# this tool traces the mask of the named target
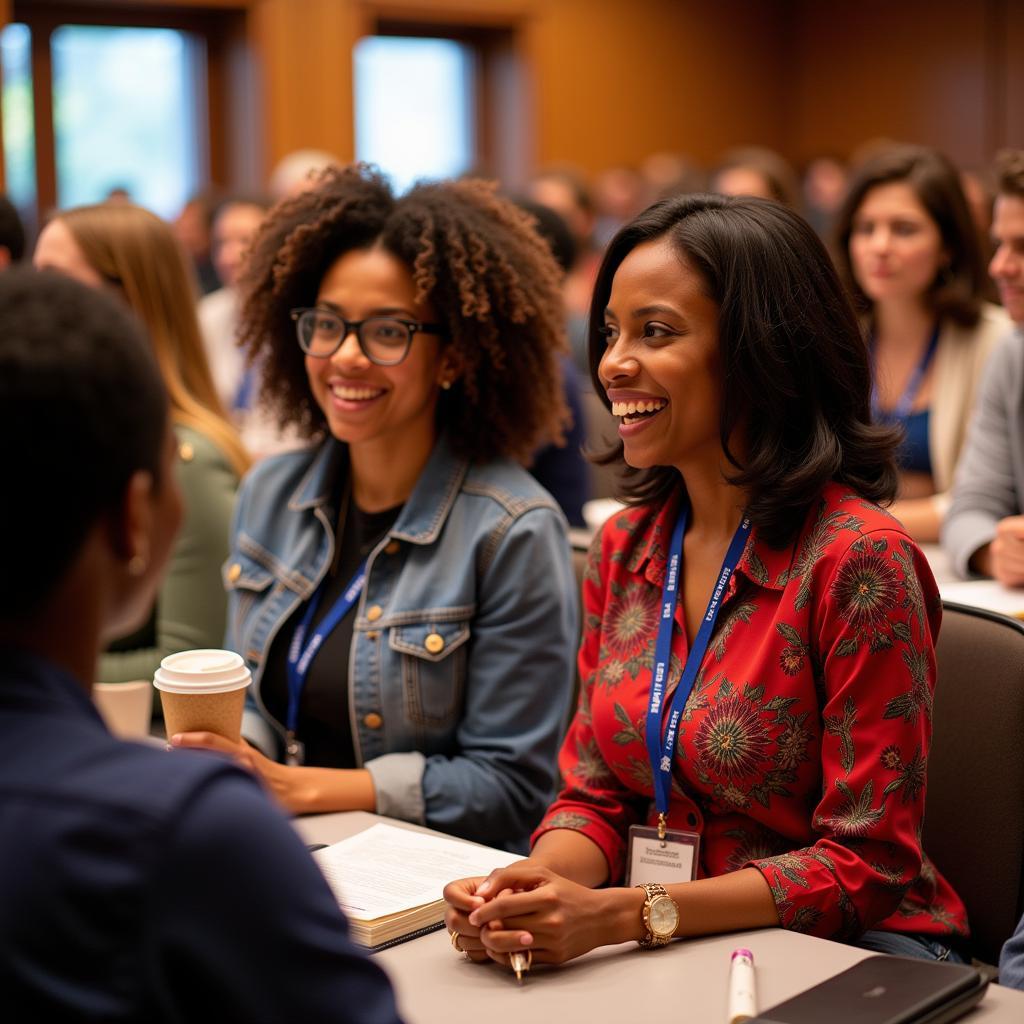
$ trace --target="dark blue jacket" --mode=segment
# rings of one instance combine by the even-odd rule
[[[69,675],[36,657],[0,650],[0,985],[4,1020],[203,1021],[337,1021],[397,1024],[397,1013],[387,978],[348,938],[345,920],[315,865],[285,819],[271,807],[254,779],[213,754],[165,751],[112,738],[82,688]]]

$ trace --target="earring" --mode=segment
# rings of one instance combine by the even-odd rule
[[[450,390],[452,385],[452,381],[447,378],[441,381],[441,388],[446,391]]]
[[[146,571],[148,564],[147,559],[139,554],[131,556],[127,564],[127,568],[128,572],[131,576],[138,577],[142,576]]]

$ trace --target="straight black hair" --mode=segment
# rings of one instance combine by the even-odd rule
[[[722,447],[735,472],[726,479],[749,492],[748,514],[762,537],[778,548],[793,540],[810,507],[830,480],[841,482],[866,499],[887,504],[896,494],[897,478],[894,455],[900,437],[896,429],[872,423],[870,404],[871,376],[869,354],[852,307],[821,240],[801,217],[775,202],[753,198],[700,194],[664,200],[647,209],[612,238],[598,273],[590,312],[589,345],[591,375],[601,400],[610,407],[597,371],[606,343],[601,331],[615,271],[636,246],[665,237],[677,251],[681,262],[701,276],[706,293],[719,307],[719,347],[723,386],[719,430]],[[640,470],[624,469],[622,495],[630,503],[662,502],[681,483],[677,470],[668,466]],[[621,441],[595,459],[602,464],[624,463]],[[741,433],[744,441],[742,457],[730,448],[730,440]]]

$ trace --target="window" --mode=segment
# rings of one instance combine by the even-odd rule
[[[452,39],[415,37],[375,36],[361,40],[354,49],[356,159],[377,164],[391,179],[396,190],[403,191],[418,178],[456,177],[473,167],[475,148],[474,70],[475,58],[472,47]]]
[[[252,66],[246,46],[246,9],[240,6],[223,7],[168,3],[157,5],[134,0],[86,3],[75,0],[11,0],[12,23],[0,32],[3,63],[2,91],[5,174],[8,190],[31,230],[50,209],[103,201],[115,188],[164,217],[176,217],[186,200],[215,182],[228,184],[250,177],[251,151],[237,142],[255,135],[255,111],[239,82],[247,82]]]
[[[35,142],[31,58],[31,34],[26,24],[14,23],[6,26],[0,33],[0,57],[3,66],[2,89],[2,110],[4,167],[7,195],[27,223],[33,223],[36,200]]]
[[[173,29],[62,25],[51,33],[53,116],[58,205],[64,208],[104,200],[112,189],[124,189],[132,200],[167,218],[174,216],[206,177],[198,140],[206,131],[198,125],[205,102],[203,45],[197,38]]]

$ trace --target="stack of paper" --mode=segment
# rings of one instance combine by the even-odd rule
[[[440,926],[444,915],[443,887],[449,882],[461,878],[486,874],[520,859],[517,855],[433,834],[428,834],[379,823],[356,835],[312,854],[349,920],[353,939],[371,949],[382,948]]]

